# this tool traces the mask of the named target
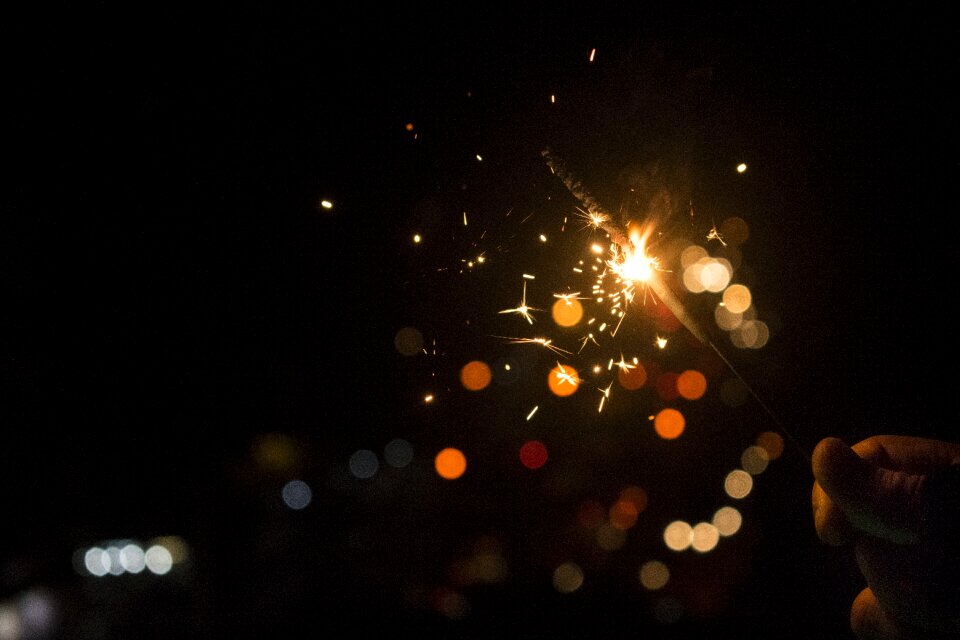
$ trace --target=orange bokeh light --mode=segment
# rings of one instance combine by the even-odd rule
[[[707,381],[704,375],[700,372],[696,370],[686,370],[677,378],[676,385],[677,392],[684,398],[690,400],[695,400],[701,398],[707,390]]]
[[[615,528],[623,531],[631,528],[636,524],[638,517],[638,509],[630,500],[620,499],[609,509],[609,520],[611,525]]]
[[[559,364],[551,370],[548,376],[548,386],[551,392],[560,397],[565,397],[573,394],[579,387],[581,381],[577,372],[572,366]]]
[[[634,368],[628,369],[620,369],[618,372],[618,381],[623,388],[629,390],[636,390],[642,387],[646,382],[648,377],[647,372],[643,365],[638,363]]]
[[[461,477],[465,472],[467,463],[464,455],[460,450],[450,447],[442,450],[438,453],[435,459],[435,468],[437,473],[443,478],[451,480]]]
[[[470,361],[461,370],[460,375],[460,379],[463,386],[467,389],[473,391],[479,391],[485,388],[490,384],[492,377],[491,371],[488,365],[481,361]]]
[[[665,408],[656,415],[654,422],[654,426],[657,433],[661,438],[669,440],[679,437],[683,432],[685,428],[685,419],[682,413],[675,409],[669,408]]]

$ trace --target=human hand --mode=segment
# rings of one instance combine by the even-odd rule
[[[812,497],[815,528],[822,541],[833,546],[853,544],[858,564],[868,586],[855,598],[851,610],[851,628],[860,639],[909,639],[960,638],[960,444],[906,436],[884,435],[869,438],[849,447],[837,438],[824,438],[813,451],[812,464],[815,480]]]

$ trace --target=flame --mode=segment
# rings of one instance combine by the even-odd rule
[[[614,253],[614,258],[606,263],[620,279],[626,282],[647,282],[652,278],[658,266],[657,259],[647,255],[645,249],[647,240],[653,231],[649,226],[644,229],[634,226],[629,229],[629,244],[617,244]]]

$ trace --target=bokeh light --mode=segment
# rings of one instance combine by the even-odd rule
[[[742,218],[735,216],[726,219],[722,222],[719,231],[727,244],[735,247],[745,243],[749,236],[749,226],[746,221]]]
[[[145,567],[145,552],[138,544],[129,543],[120,549],[119,554],[119,560],[120,564],[125,571],[133,574],[137,574],[143,571]]]
[[[736,169],[738,173],[745,173],[748,167],[746,163],[741,163],[737,165]]]
[[[14,605],[4,603],[0,603],[0,640],[21,640],[23,637],[23,625],[20,614]]]
[[[708,253],[706,249],[699,245],[690,245],[683,250],[680,255],[680,261],[681,265],[685,270],[703,259],[708,257]]]
[[[731,536],[738,532],[742,525],[742,514],[735,508],[728,505],[717,510],[712,519],[712,523],[720,535],[726,537]]]
[[[679,395],[688,400],[695,400],[700,398],[705,394],[707,387],[707,381],[704,375],[700,372],[696,370],[687,370],[680,374],[676,381],[676,388]]]
[[[547,447],[541,442],[536,440],[532,440],[525,443],[521,446],[519,455],[521,463],[528,469],[538,469],[546,464],[548,456]]]
[[[287,471],[298,463],[298,454],[296,444],[293,438],[287,435],[279,433],[268,433],[256,437],[252,444],[252,454],[257,466],[266,471],[277,473]]]
[[[625,531],[633,527],[637,522],[639,511],[632,501],[621,498],[614,503],[609,510],[609,522],[614,528]]]
[[[171,553],[166,547],[159,545],[154,545],[147,549],[145,553],[145,563],[148,570],[157,575],[163,575],[169,572],[173,565],[173,559]]]
[[[551,392],[560,397],[564,397],[569,396],[576,392],[581,382],[577,370],[568,365],[563,365],[559,364],[548,373],[548,386]]]
[[[407,441],[401,438],[396,438],[387,443],[384,448],[384,458],[389,465],[395,468],[403,468],[409,465],[413,458],[414,453],[412,445]]]
[[[745,498],[752,491],[753,485],[753,479],[751,475],[742,469],[737,469],[729,473],[726,477],[724,483],[725,492],[732,498],[737,499]]]
[[[577,591],[583,584],[584,578],[584,574],[580,566],[573,562],[565,562],[557,567],[553,573],[552,579],[554,588],[561,593],[568,594]]]
[[[680,411],[670,408],[665,408],[656,415],[654,422],[655,431],[662,439],[671,440],[677,438],[682,434],[685,428],[685,420],[683,415]]]
[[[358,479],[368,479],[373,477],[378,472],[379,466],[379,462],[376,455],[372,450],[362,449],[353,453],[350,458],[348,464],[351,474]]]
[[[694,550],[701,553],[705,553],[714,549],[717,545],[720,537],[717,527],[710,523],[702,522],[694,526],[692,532],[692,540],[691,545]]]
[[[413,356],[421,353],[423,345],[423,337],[420,331],[413,327],[404,327],[397,331],[394,340],[394,344],[397,351],[401,354],[407,356]]]
[[[312,499],[312,491],[308,484],[301,480],[291,480],[282,487],[281,496],[283,501],[289,509],[297,510],[301,510],[308,506]]]
[[[599,526],[603,523],[605,516],[605,510],[602,504],[595,500],[586,500],[579,505],[577,519],[580,525],[586,529],[593,529]]]
[[[479,391],[485,389],[490,383],[492,379],[492,373],[489,366],[484,362],[477,360],[473,360],[462,367],[460,374],[461,384],[467,389],[473,391]]]
[[[89,573],[97,577],[105,576],[109,571],[109,557],[105,555],[104,549],[97,547],[91,547],[84,555],[84,566]]]
[[[638,514],[643,512],[646,508],[648,504],[648,497],[647,493],[642,487],[631,485],[624,488],[620,494],[619,500],[630,502],[635,508]]]
[[[743,313],[732,313],[727,306],[721,302],[716,306],[714,315],[717,326],[726,331],[731,331],[739,327],[743,320]]]
[[[747,310],[752,305],[752,294],[749,288],[742,284],[732,284],[723,292],[722,301],[728,312],[732,314],[741,314]]]
[[[766,469],[769,463],[769,456],[764,448],[757,445],[753,445],[746,448],[741,456],[741,465],[743,469],[752,475],[758,475]]]
[[[603,550],[609,552],[617,551],[623,547],[627,539],[627,535],[625,531],[616,527],[611,522],[604,522],[598,528],[596,534],[597,545]]]
[[[626,390],[636,390],[640,388],[646,383],[648,375],[646,370],[641,363],[637,363],[633,368],[619,368],[617,375],[619,384]]]
[[[639,572],[639,579],[643,587],[649,590],[658,590],[664,587],[670,579],[670,573],[666,564],[657,560],[650,560],[641,565]]]
[[[690,547],[693,541],[693,530],[690,524],[684,521],[677,520],[668,524],[664,531],[663,538],[665,543],[668,548],[674,551],[682,551]]]
[[[767,431],[759,434],[756,440],[756,444],[764,449],[767,453],[769,460],[777,460],[782,454],[784,447],[784,439],[776,432]]]
[[[563,298],[557,300],[552,306],[551,310],[552,318],[557,325],[563,327],[572,327],[578,324],[583,316],[583,307],[579,300],[572,298]]]
[[[435,458],[435,469],[438,475],[445,479],[451,480],[460,478],[465,472],[467,464],[466,458],[460,450],[452,447],[448,447],[440,451]]]

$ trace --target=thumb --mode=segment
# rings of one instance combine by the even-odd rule
[[[855,529],[881,539],[900,544],[914,543],[918,540],[924,515],[921,496],[926,476],[886,469],[861,458],[856,452],[837,438],[826,438],[819,443],[813,452],[812,463],[814,476],[827,495]]]

